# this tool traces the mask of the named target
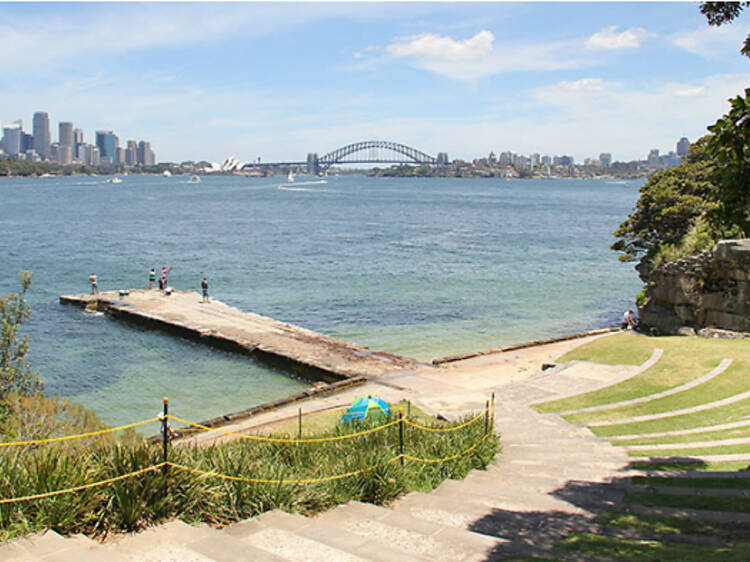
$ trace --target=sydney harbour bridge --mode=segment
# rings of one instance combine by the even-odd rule
[[[435,158],[415,148],[395,142],[374,140],[356,142],[342,147],[321,156],[316,153],[309,153],[305,162],[292,162],[252,163],[244,165],[244,169],[280,167],[305,166],[309,173],[316,174],[324,172],[334,165],[357,164],[413,164],[437,166],[445,166],[449,164],[447,152],[440,152]]]

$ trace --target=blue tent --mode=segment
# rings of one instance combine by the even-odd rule
[[[338,423],[346,423],[354,421],[360,421],[369,417],[378,416],[378,415],[387,417],[389,413],[389,404],[382,399],[371,397],[364,398],[362,397],[355,400],[341,417]]]

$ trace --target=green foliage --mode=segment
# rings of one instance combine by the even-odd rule
[[[750,2],[718,2],[713,1],[709,2],[702,2],[700,6],[701,13],[705,15],[709,24],[713,26],[719,26],[731,22],[738,17],[743,9],[750,6]],[[750,33],[746,38],[740,51],[744,55],[750,57]]]
[[[738,228],[742,237],[750,233],[750,176],[750,88],[745,88],[744,97],[738,96],[730,100],[731,110],[708,129],[712,134],[707,146],[707,152],[717,161],[713,174],[714,182],[721,188],[712,194],[717,203],[710,216],[717,230],[725,232]]]
[[[282,443],[241,440],[200,448],[186,445],[171,447],[169,461],[199,470],[241,477],[288,480],[326,477],[361,470],[361,474],[336,480],[305,484],[266,484],[226,480],[169,468],[166,479],[160,469],[107,485],[38,500],[0,505],[0,541],[48,528],[64,533],[84,532],[95,535],[134,530],[176,516],[186,521],[225,525],[277,508],[290,512],[313,514],[351,500],[385,504],[407,491],[432,489],[448,478],[462,479],[470,470],[486,467],[498,450],[497,438],[493,435],[467,454],[446,462],[426,464],[406,460],[404,466],[391,460],[399,454],[398,427],[391,428],[352,439],[321,443]],[[72,447],[67,444],[41,445],[37,448],[0,448],[0,498],[10,498],[58,490],[113,478],[158,464],[162,461],[161,444],[138,443],[132,444],[92,441],[85,447]],[[467,450],[484,436],[484,424],[481,419],[476,423],[451,433],[426,432],[406,427],[405,452],[420,458],[445,458]],[[347,434],[369,426],[365,423],[357,426],[338,427],[319,435],[328,436]]]
[[[32,273],[27,271],[20,271],[21,291],[19,295],[10,293],[0,299],[0,421],[6,417],[9,409],[8,402],[11,393],[26,395],[32,394],[40,391],[42,387],[37,375],[31,368],[27,358],[28,348],[28,339],[26,335],[19,339],[18,332],[19,327],[30,315],[30,308],[23,297],[31,285]]]
[[[750,87],[743,95],[729,100],[732,109],[708,128],[711,134],[700,139],[693,144],[685,161],[675,168],[654,175],[640,190],[641,194],[635,209],[614,233],[617,240],[610,248],[623,254],[619,257],[623,261],[641,260],[638,267],[643,277],[654,266],[703,251],[722,238],[745,237],[750,233],[750,134]]]
[[[703,138],[696,143],[686,161],[675,168],[657,173],[639,189],[641,194],[635,209],[613,234],[619,239],[610,248],[624,254],[619,258],[623,261],[631,261],[641,257],[650,262],[664,245],[679,247],[683,238],[691,229],[696,228],[700,220],[711,207],[706,198],[717,189],[711,180],[713,162],[706,157],[705,148],[707,139]],[[703,233],[705,228],[701,227]]]

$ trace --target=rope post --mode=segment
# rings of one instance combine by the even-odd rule
[[[302,409],[298,407],[298,439],[301,439],[302,435]]]
[[[489,414],[490,402],[488,399],[486,402],[484,416],[484,434],[486,435],[488,434],[489,420]]]
[[[402,467],[404,464],[404,429],[403,414],[402,410],[399,410],[399,443],[400,463]]]
[[[168,435],[169,431],[168,420],[168,398],[164,396],[163,401],[162,433],[163,455],[163,462],[165,463],[162,468],[162,472],[164,479],[164,496],[166,499],[168,493],[167,482],[168,460]]]
[[[495,393],[494,390],[491,394],[491,408],[490,412],[492,421],[492,426],[494,431],[494,424],[495,420],[494,416],[495,408]]]

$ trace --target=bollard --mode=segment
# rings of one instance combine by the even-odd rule
[[[163,462],[165,463],[162,468],[162,471],[164,479],[164,498],[166,499],[168,491],[167,482],[168,465],[166,464],[168,460],[168,436],[169,432],[168,419],[168,398],[164,396],[163,401],[162,433],[163,451]]]
[[[404,431],[403,414],[402,410],[399,410],[399,442],[400,462],[401,466],[404,466]]]

